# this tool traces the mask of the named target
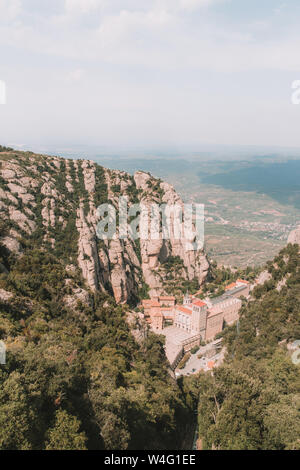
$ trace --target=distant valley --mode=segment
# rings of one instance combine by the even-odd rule
[[[197,158],[137,158],[93,157],[96,161],[112,168],[120,169],[133,173],[138,170],[148,171],[172,184],[186,202],[191,201],[205,204],[206,214],[205,235],[206,249],[209,255],[220,264],[242,267],[249,265],[258,266],[270,259],[285,245],[289,232],[300,223],[300,187],[299,182],[300,160],[284,159],[271,155],[256,159],[237,161],[206,160]]]

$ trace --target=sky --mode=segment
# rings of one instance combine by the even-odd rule
[[[292,83],[300,78],[300,0],[23,0],[0,0],[0,79],[6,83],[7,103],[0,105],[0,144],[29,148],[52,145],[66,147],[96,145],[111,148],[175,146],[226,145],[247,145],[281,147],[300,147],[300,105],[291,104]]]

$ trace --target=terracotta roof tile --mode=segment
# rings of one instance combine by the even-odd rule
[[[201,307],[206,306],[206,302],[205,304],[204,302],[200,300],[196,300],[192,302],[193,304],[194,305],[199,306]]]
[[[191,315],[192,314],[192,310],[186,308],[182,306],[180,306],[176,308],[178,309],[178,310],[183,313]]]
[[[144,299],[143,301],[142,299],[142,304],[145,305],[152,305],[153,301],[154,300],[148,299]]]
[[[234,282],[225,287],[226,290],[232,289],[236,287],[236,282]]]

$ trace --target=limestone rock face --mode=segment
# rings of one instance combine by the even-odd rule
[[[57,252],[65,266],[67,273],[72,267],[73,277],[78,269],[86,283],[86,287],[93,291],[109,291],[118,302],[124,303],[138,298],[140,289],[150,288],[150,294],[159,294],[164,292],[164,277],[167,273],[163,272],[164,262],[170,257],[179,257],[184,267],[183,277],[187,280],[197,279],[200,284],[205,280],[210,265],[203,249],[192,250],[186,248],[188,240],[175,238],[172,231],[168,240],[150,238],[135,240],[129,236],[122,239],[117,231],[114,238],[110,240],[100,240],[96,233],[99,220],[96,208],[102,203],[111,203],[117,210],[120,196],[127,197],[128,207],[139,202],[150,208],[152,203],[163,204],[177,204],[182,207],[183,202],[172,186],[154,178],[149,173],[139,172],[132,176],[122,171],[106,169],[89,160],[71,160],[22,152],[13,151],[0,158],[0,243],[9,251],[22,256],[20,239],[32,236],[40,249]],[[76,291],[65,300],[69,306],[78,300],[85,302],[85,289]]]
[[[13,294],[12,293],[7,291],[3,289],[0,289],[0,300],[5,302],[9,300],[13,297]]]
[[[257,281],[257,285],[262,285],[266,282],[268,281],[272,278],[271,274],[268,271],[264,270],[266,271],[261,272],[259,276],[258,277]]]
[[[72,295],[69,295],[64,298],[66,305],[70,308],[76,309],[75,308],[78,301],[85,305],[89,305],[90,299],[88,292],[84,289],[77,287],[73,289]]]
[[[10,252],[15,253],[17,254],[21,252],[21,246],[17,239],[12,236],[6,236],[1,239],[2,246],[3,244]]]
[[[288,238],[288,243],[295,244],[299,244],[300,246],[300,225],[299,227],[291,232]]]
[[[183,262],[186,269],[185,278],[189,280],[197,279],[201,285],[205,279],[208,273],[209,265],[207,257],[202,249],[194,250],[189,247],[189,240],[182,238],[176,238],[172,229],[170,229],[170,238],[167,240],[162,239],[156,240],[141,240],[141,246],[142,268],[144,277],[146,282],[150,288],[150,294],[157,295],[163,293],[161,273],[159,273],[161,265],[168,257],[179,257]],[[137,188],[142,191],[141,202],[148,207],[153,201],[151,190],[151,186],[153,186],[153,178],[148,173],[140,172],[136,172],[134,178]],[[160,182],[161,200],[154,199],[154,202],[172,205],[178,205],[184,210],[184,204],[172,185],[165,182]]]
[[[85,217],[82,205],[81,205],[77,212],[76,228],[77,228],[79,234],[78,245],[78,264],[82,272],[84,278],[87,282],[89,286],[93,291],[99,289],[100,283],[100,272],[99,259],[97,251],[97,246],[95,234],[92,229],[88,224]]]

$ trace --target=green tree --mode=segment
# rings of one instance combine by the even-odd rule
[[[282,450],[289,449],[300,450],[300,394],[283,396],[278,403],[273,403],[267,407],[264,418],[264,424],[266,429],[267,441],[267,449],[275,449]]]
[[[13,372],[5,379],[4,374],[0,372],[0,447],[1,450],[29,450],[33,448],[35,426],[33,423],[39,419],[30,406],[30,399],[24,383],[24,377],[18,372]]]
[[[58,410],[56,413],[55,423],[53,427],[49,430],[46,442],[46,450],[86,450],[86,443],[87,439],[84,432],[79,432],[81,425],[80,421],[76,417],[71,415],[65,410]]]

